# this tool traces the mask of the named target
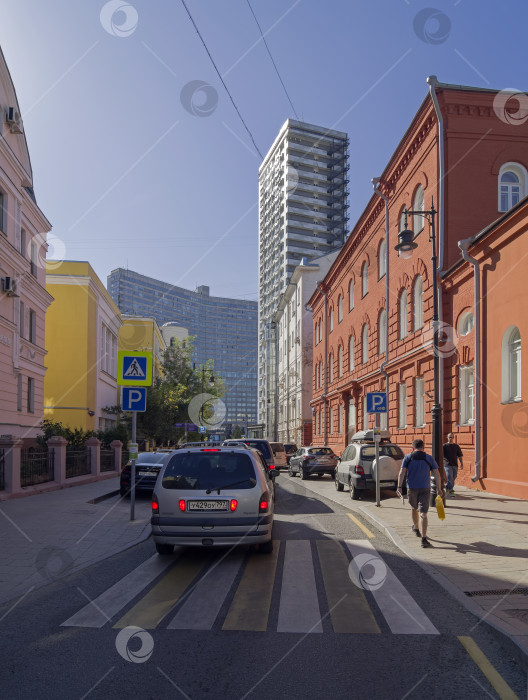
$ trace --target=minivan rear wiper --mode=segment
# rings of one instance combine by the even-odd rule
[[[218,487],[211,488],[206,490],[206,494],[210,494],[211,492],[216,490],[218,494],[220,494],[220,490],[223,489],[231,488],[239,485],[245,483],[250,480],[250,478],[246,478],[246,479],[230,484],[218,486]]]

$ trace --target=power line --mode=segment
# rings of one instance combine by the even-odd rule
[[[249,0],[246,0],[260,32],[263,41],[275,70],[290,104],[295,115],[298,121],[299,119],[297,113],[283,81],[277,67],[263,33],[261,27],[251,6]]]
[[[255,148],[261,159],[264,159],[254,139],[252,134],[244,120],[227,86],[220,73],[208,48],[184,0],[181,0],[184,7],[211,61],[215,70],[231,101],[242,123],[250,137]]]

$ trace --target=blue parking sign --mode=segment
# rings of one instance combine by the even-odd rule
[[[146,387],[134,387],[122,386],[122,410],[127,411],[146,412]]]
[[[387,396],[385,392],[368,392],[367,395],[367,413],[387,413]]]

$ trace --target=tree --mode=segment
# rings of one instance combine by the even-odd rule
[[[190,337],[180,341],[176,339],[173,345],[165,350],[160,376],[156,377],[152,386],[147,389],[147,411],[138,414],[137,425],[138,435],[158,443],[175,443],[184,437],[185,428],[174,428],[175,423],[192,422],[189,413],[189,405],[193,398],[203,393],[207,393],[219,398],[225,394],[224,384],[220,377],[215,376],[214,384],[209,383],[213,372],[213,362],[209,359],[205,365],[195,368],[192,359],[194,338]],[[206,418],[213,414],[210,406],[204,405],[203,410]]]

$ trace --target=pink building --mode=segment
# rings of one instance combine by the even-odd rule
[[[8,435],[28,440],[36,436],[43,414],[43,390],[45,369],[44,328],[46,310],[53,299],[45,289],[46,236],[52,227],[37,205],[33,189],[32,169],[22,120],[13,83],[3,55],[0,49],[0,314],[0,436]]]

